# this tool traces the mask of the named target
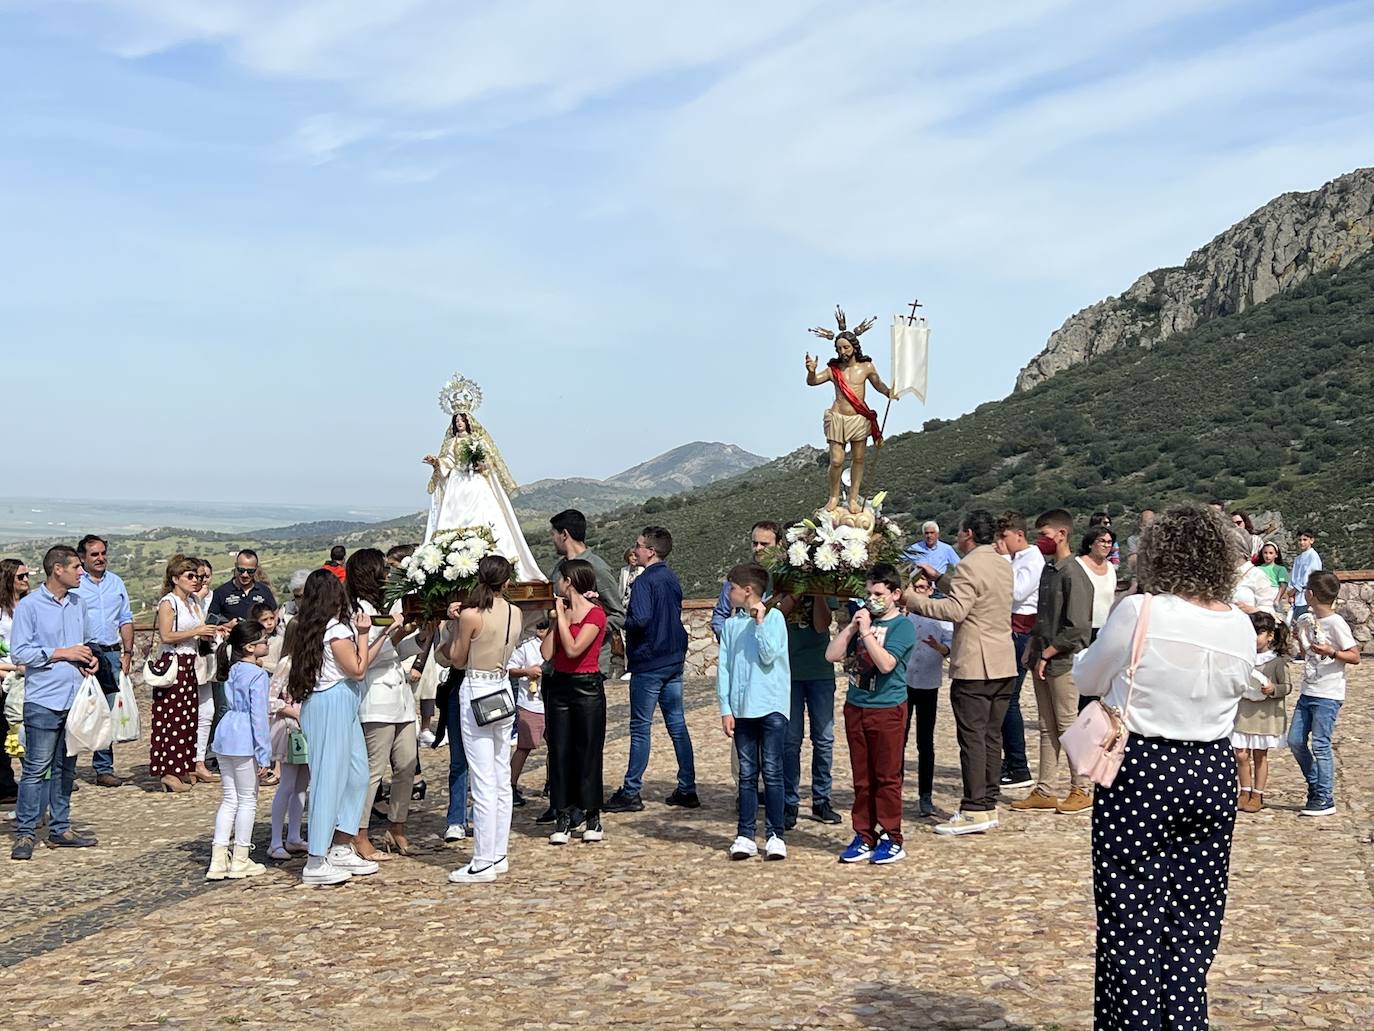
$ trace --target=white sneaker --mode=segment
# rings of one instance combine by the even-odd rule
[[[465,839],[466,835],[466,831],[464,825],[460,824],[452,824],[447,826],[446,830],[443,837],[446,843],[453,843]]]
[[[509,865],[508,856],[503,856],[493,864],[493,868],[497,874],[505,874],[509,872]]]
[[[336,845],[331,847],[327,855],[327,860],[330,865],[345,870],[353,876],[365,876],[377,873],[380,867],[378,862],[366,860],[359,856],[351,845]]]
[[[571,832],[568,828],[558,827],[549,835],[548,840],[551,845],[565,845],[569,843],[571,839]]]
[[[418,736],[418,741],[421,746],[428,748],[433,748],[437,736],[430,730],[426,729],[421,731]]]
[[[450,872],[447,879],[452,883],[486,883],[495,881],[497,876],[497,864],[486,864],[475,870],[473,868],[476,864],[475,860],[464,867]]]
[[[734,842],[728,851],[729,857],[733,860],[745,860],[757,856],[758,852],[757,846],[754,840],[741,836],[736,838]]]
[[[784,860],[787,856],[787,851],[785,843],[780,837],[774,835],[768,838],[765,847],[765,860]]]
[[[293,857],[283,846],[278,845],[270,848],[267,853],[270,858],[279,861],[290,861]]]
[[[953,814],[948,822],[937,825],[934,829],[935,833],[945,835],[960,835],[985,832],[997,826],[995,818],[985,819],[982,813],[966,813],[959,811]]]
[[[302,882],[306,884],[331,885],[341,883],[351,879],[352,874],[348,870],[340,868],[332,864],[327,857],[316,857],[309,857],[302,873]]]
[[[1321,817],[1335,815],[1338,810],[1334,803],[1328,806],[1316,807],[1307,807],[1301,810],[1299,815],[1306,817]]]

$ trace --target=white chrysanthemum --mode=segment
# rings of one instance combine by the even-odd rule
[[[887,535],[896,540],[900,540],[904,537],[898,523],[889,522],[885,528]]]
[[[475,536],[469,538],[463,542],[462,548],[463,554],[476,558],[480,558],[490,553],[491,549],[490,545],[481,537]]]
[[[866,544],[862,541],[850,541],[842,548],[842,557],[845,563],[852,568],[859,568],[867,565],[868,559],[868,550]]]
[[[433,573],[439,571],[444,559],[443,551],[437,545],[431,544],[422,547],[419,551],[419,563],[426,572]]]
[[[407,575],[410,580],[418,585],[423,585],[427,579],[427,575],[422,567],[417,564],[408,571]]]
[[[408,573],[410,570],[414,560],[412,555],[407,555],[400,560],[399,567],[404,571]]]
[[[786,539],[789,544],[795,544],[806,534],[807,528],[799,524],[791,527],[786,531]]]
[[[477,560],[470,555],[466,554],[459,554],[459,561],[451,565],[449,568],[455,571],[458,576],[466,577],[474,575],[477,572],[478,564]]]
[[[790,545],[787,554],[787,560],[789,564],[795,567],[804,567],[808,562],[810,557],[809,550],[804,542],[798,541]]]
[[[445,567],[442,575],[445,580],[450,582],[458,580],[461,575],[456,567],[449,565]]]
[[[839,566],[839,557],[834,547],[828,546],[817,547],[814,563],[817,569],[823,572],[831,572]]]

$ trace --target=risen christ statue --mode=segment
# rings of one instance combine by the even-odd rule
[[[882,439],[877,413],[865,403],[867,384],[872,383],[875,391],[892,400],[890,388],[883,383],[869,358],[863,354],[858,337],[873,325],[874,319],[867,319],[852,331],[846,329],[844,312],[837,307],[836,316],[839,332],[814,327],[811,332],[826,339],[834,339],[836,357],[830,360],[823,371],[817,372],[818,358],[806,353],[807,385],[815,386],[831,381],[835,387],[835,403],[824,413],[823,426],[829,449],[829,496],[826,509],[832,511],[839,507],[842,476],[847,446],[850,453],[851,480],[849,495],[849,512],[856,514],[863,510],[861,493],[868,436],[872,436],[877,447]]]

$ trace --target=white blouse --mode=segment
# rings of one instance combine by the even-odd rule
[[[203,610],[196,595],[192,594],[183,602],[173,591],[162,597],[159,602],[166,601],[171,604],[173,611],[173,631],[180,633],[196,628],[204,623]],[[198,654],[199,638],[190,638],[173,645],[163,644],[160,654],[169,652],[194,656]]]
[[[1266,612],[1271,615],[1275,615],[1279,589],[1262,570],[1247,561],[1242,569],[1242,574],[1233,595],[1232,603],[1245,604]]]
[[[1255,631],[1248,617],[1237,608],[1213,612],[1172,595],[1156,595],[1153,602],[1143,650],[1125,720],[1130,733],[1178,741],[1207,742],[1229,738],[1234,727],[1237,709],[1257,660]],[[1108,704],[1120,707],[1125,700],[1126,674],[1135,629],[1144,597],[1138,595],[1124,598],[1112,612],[1095,643],[1075,657],[1073,673],[1076,689],[1084,696],[1103,696]]]
[[[1117,583],[1116,568],[1109,562],[1104,573],[1097,573],[1084,557],[1078,557],[1078,561],[1089,577],[1094,589],[1094,599],[1091,625],[1092,629],[1100,630],[1105,624],[1114,603]]]

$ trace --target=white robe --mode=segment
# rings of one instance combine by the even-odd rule
[[[445,476],[441,475],[433,493],[424,541],[428,543],[439,530],[485,525],[491,528],[499,552],[511,560],[515,568],[513,579],[517,581],[545,581],[524,537],[509,498],[491,473],[475,473],[459,465]]]

